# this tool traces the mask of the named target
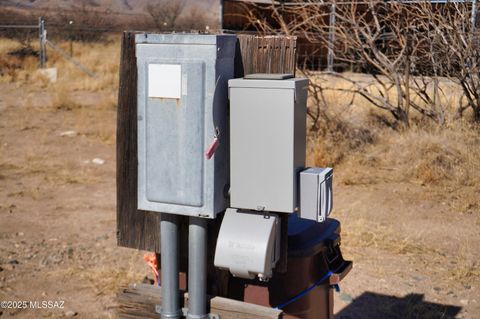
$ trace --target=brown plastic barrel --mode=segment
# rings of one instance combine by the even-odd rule
[[[333,319],[333,291],[328,278],[316,286],[322,278],[327,277],[332,268],[329,257],[329,253],[334,245],[339,254],[338,243],[332,243],[331,237],[339,238],[340,226],[339,221],[327,219],[328,223],[321,224],[309,223],[302,226],[297,233],[289,224],[289,244],[287,268],[287,272],[283,274],[275,273],[269,284],[269,299],[272,306],[280,305],[303,292],[310,287],[315,286],[314,288],[297,300],[282,308],[288,318],[315,319]],[[334,264],[343,260],[340,254]]]

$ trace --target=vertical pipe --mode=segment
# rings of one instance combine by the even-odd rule
[[[178,218],[176,215],[163,213],[161,216],[160,234],[161,238],[161,278],[162,302],[161,319],[176,319],[180,318],[182,314],[179,302],[179,282],[178,259]]]
[[[42,36],[42,52],[43,50],[42,59],[42,67],[45,67],[46,65],[47,54],[46,51],[47,33],[45,29],[45,22],[43,18],[42,18],[41,22]]]
[[[333,72],[334,53],[335,31],[336,15],[336,6],[335,4],[331,4],[330,16],[329,23],[329,34],[327,64],[327,71],[329,72]]]
[[[45,57],[44,48],[44,38],[43,40],[44,34],[44,22],[43,17],[39,17],[38,23],[39,35],[39,68],[44,68],[45,60],[44,55]]]
[[[219,0],[219,27],[222,32],[224,25],[224,0]]]
[[[477,0],[472,0],[472,7],[471,16],[472,32],[474,32],[476,28],[476,24],[477,8]]]
[[[189,298],[187,319],[204,319],[208,318],[207,307],[207,219],[195,217],[190,217],[189,224],[189,261],[188,280]]]

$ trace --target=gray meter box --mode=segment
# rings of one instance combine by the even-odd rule
[[[227,81],[234,76],[234,59],[236,36],[232,35],[145,34],[137,34],[136,39],[136,49],[138,78],[138,208],[144,210],[212,218],[227,207],[227,198],[229,179],[229,152],[227,110],[228,106]],[[215,138],[220,142],[211,159],[206,159],[205,152],[209,149],[215,149]]]
[[[324,222],[332,210],[333,202],[333,168],[309,168],[304,170],[300,174],[300,212],[299,217],[313,220],[319,222]]]
[[[277,75],[254,75],[241,79],[233,79],[229,81],[230,112],[231,190],[231,207],[243,209],[260,210],[289,213],[293,213],[298,206],[298,175],[300,170],[304,168],[306,148],[306,107],[308,80],[303,78],[296,78],[282,74]]]

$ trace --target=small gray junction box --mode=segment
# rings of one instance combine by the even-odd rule
[[[299,217],[312,220],[319,222],[324,222],[331,212],[333,204],[333,168],[318,168],[314,167],[303,170],[300,174],[300,210]]]
[[[175,214],[213,218],[227,207],[227,201],[229,178],[229,151],[227,111],[228,111],[227,81],[234,76],[234,60],[236,36],[231,35],[145,34],[137,34],[136,39],[136,50],[138,79],[138,209]],[[211,159],[206,158],[205,152],[213,149]]]
[[[230,125],[231,205],[234,208],[276,212],[294,213],[298,206],[298,177],[305,164],[306,142],[306,104],[308,84],[308,80],[303,78],[294,78],[290,75],[280,74],[261,75],[256,74],[240,79],[229,80],[230,113]]]

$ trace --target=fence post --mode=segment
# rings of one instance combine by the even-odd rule
[[[476,28],[476,24],[477,6],[477,0],[472,0],[472,5],[471,18],[472,28],[472,32],[474,32]]]
[[[219,3],[219,29],[222,30],[223,30],[224,22],[224,0],[220,0]]]
[[[328,46],[327,67],[327,71],[329,72],[333,72],[334,54],[335,31],[336,13],[336,6],[335,4],[331,4],[330,16],[329,23],[329,37]]]
[[[38,25],[39,33],[39,43],[40,47],[39,51],[39,65],[40,69],[45,67],[46,57],[45,43],[46,33],[45,28],[44,21],[43,17],[39,17],[39,27]]]

